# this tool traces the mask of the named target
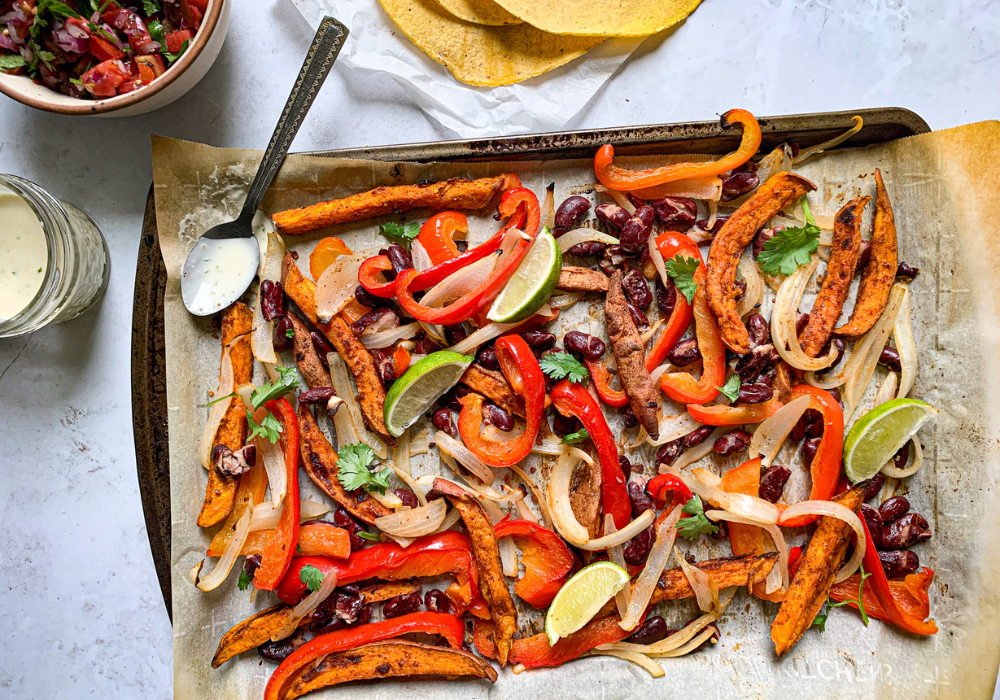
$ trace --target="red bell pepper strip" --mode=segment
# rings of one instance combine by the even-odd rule
[[[287,489],[279,522],[273,536],[264,547],[261,564],[254,577],[254,585],[260,590],[274,590],[290,567],[295,551],[298,539],[300,523],[300,497],[298,480],[299,444],[299,428],[296,413],[285,397],[267,402],[266,407],[282,422],[282,435],[281,439],[285,463]]]
[[[332,571],[336,573],[339,586],[370,578],[390,581],[418,577],[437,576],[448,573],[455,574],[457,585],[450,586],[446,593],[453,602],[463,608],[472,605],[474,610],[481,600],[478,587],[478,574],[475,561],[472,555],[468,535],[454,531],[445,532],[418,538],[406,549],[395,543],[381,543],[353,552],[346,561],[323,557],[296,557],[275,591],[280,600],[290,604],[297,604],[307,592],[306,585],[301,581],[300,572],[305,565],[313,566],[325,574]]]
[[[534,607],[542,609],[547,608],[564,583],[577,560],[561,538],[554,532],[533,521],[521,519],[510,520],[508,516],[495,525],[495,530],[497,539],[509,536],[513,538],[515,544],[521,551],[525,574],[515,585],[515,592],[523,600]]]
[[[733,426],[761,422],[775,413],[784,405],[776,397],[759,404],[718,405],[704,406],[693,404],[687,406],[688,413],[696,420],[704,425],[717,426]]]
[[[665,507],[670,510],[677,506],[686,504],[693,496],[689,488],[680,478],[673,474],[660,474],[650,479],[646,486],[647,492],[654,497],[659,507]],[[667,495],[671,496],[671,503],[667,506]],[[682,514],[683,518],[689,514]]]
[[[550,394],[551,401],[563,415],[574,416],[582,422],[597,450],[602,472],[602,505],[604,514],[612,514],[617,529],[624,528],[631,520],[631,507],[626,485],[626,480],[620,465],[618,452],[614,437],[598,404],[592,395],[582,385],[572,383],[564,379],[553,388]]]
[[[366,291],[380,298],[391,298],[395,296],[395,280],[384,282],[380,281],[378,277],[380,273],[392,270],[392,265],[387,255],[377,255],[363,261],[359,269],[358,282]]]
[[[690,374],[683,372],[664,373],[660,381],[660,388],[671,400],[686,404],[703,404],[715,398],[719,394],[718,387],[725,382],[726,366],[725,349],[716,323],[708,304],[706,289],[706,269],[703,263],[697,269],[694,275],[694,280],[698,285],[694,297],[694,313],[696,328],[696,336],[703,361],[701,378],[697,380]]]
[[[456,211],[443,211],[433,216],[424,223],[416,239],[428,254],[432,265],[437,265],[451,259],[458,257],[460,253],[454,240],[454,232],[468,232],[468,226],[466,214]]]
[[[265,690],[265,700],[282,700],[293,680],[303,668],[325,655],[355,648],[362,645],[411,633],[438,634],[446,639],[450,647],[460,649],[464,638],[464,622],[458,617],[452,614],[429,612],[416,612],[385,620],[318,635],[294,651],[276,668],[269,680]]]
[[[511,649],[508,659],[511,664],[523,664],[526,668],[555,667],[577,658],[600,645],[618,642],[631,635],[632,631],[623,630],[619,624],[620,618],[613,614],[592,621],[576,632],[558,640],[555,645],[550,645],[546,634],[542,633],[526,638],[513,640]],[[473,641],[478,652],[488,658],[496,658],[496,652],[492,637],[493,631],[493,622],[477,620],[474,628]]]
[[[866,546],[863,562],[865,572],[871,574],[867,579],[863,600],[867,600],[867,594],[870,589],[880,609],[879,619],[883,619],[911,633],[927,636],[937,634],[938,628],[933,620],[923,620],[929,612],[929,602],[927,609],[916,608],[911,604],[904,604],[897,598],[887,578],[876,548],[864,518],[860,518],[865,532]],[[873,612],[866,606],[866,611],[874,616]],[[920,597],[927,596],[925,588]],[[917,617],[918,610],[925,617]],[[934,571],[929,570],[931,578]]]
[[[888,585],[892,597],[903,614],[914,620],[924,620],[930,615],[930,607],[928,589],[934,578],[934,570],[924,567],[920,571],[908,575],[902,580],[889,580]],[[837,601],[856,598],[860,582],[860,574],[855,574],[845,580],[834,584],[830,592],[830,598]],[[863,603],[866,613],[871,617],[887,622],[892,622],[888,613],[882,606],[873,590],[872,584],[863,588]],[[857,609],[857,605],[849,601],[848,606]],[[924,625],[935,625],[932,620]]]
[[[693,309],[683,294],[677,292],[673,310],[663,330],[646,356],[646,369],[651,372],[661,364],[670,350],[674,347],[690,326],[693,320]],[[698,259],[704,265],[699,246],[683,233],[668,231],[656,237],[656,244],[664,263],[677,255]]]
[[[595,158],[595,172],[600,182],[609,188],[621,191],[627,191],[651,187],[682,179],[712,176],[729,171],[746,163],[756,152],[761,144],[762,136],[760,127],[756,119],[750,112],[740,109],[732,109],[722,115],[722,125],[740,124],[744,127],[741,143],[737,150],[715,161],[677,163],[647,170],[635,171],[624,169],[613,165],[614,148],[610,145],[601,146]]]
[[[604,361],[586,359],[585,363],[593,381],[594,387],[602,401],[607,405],[614,407],[621,408],[629,404],[629,398],[627,394],[624,390],[615,390],[610,385],[610,373]]]
[[[792,399],[807,396],[811,397],[810,408],[820,411],[824,425],[822,437],[816,453],[810,465],[810,472],[812,483],[809,500],[831,500],[836,493],[838,480],[841,474],[842,455],[844,436],[844,418],[843,411],[838,401],[827,391],[807,384],[798,384],[792,388]],[[804,515],[782,523],[786,527],[800,527],[810,524],[818,519],[818,515]]]
[[[496,355],[502,370],[514,392],[524,399],[525,407],[526,427],[518,437],[506,442],[495,442],[484,439],[481,435],[483,397],[474,392],[460,398],[462,409],[460,413],[458,427],[464,443],[479,459],[492,466],[503,467],[515,464],[529,455],[539,431],[545,404],[545,382],[539,363],[531,349],[521,336],[512,334],[500,337],[495,344]]]

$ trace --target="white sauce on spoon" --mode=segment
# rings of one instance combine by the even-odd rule
[[[259,253],[257,240],[253,238],[225,239],[203,239],[196,243],[198,255],[192,250],[182,278],[182,294],[184,303],[194,314],[205,315],[221,310],[229,305],[247,289],[257,272],[256,257]]]
[[[30,304],[37,294],[43,283],[48,264],[48,247],[41,224],[31,207],[17,195],[0,192],[0,320],[12,318]]]

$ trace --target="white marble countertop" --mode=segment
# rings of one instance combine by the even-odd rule
[[[0,475],[0,696],[7,698],[166,698],[171,696],[171,631],[155,577],[139,498],[131,427],[130,352],[132,295],[141,218],[151,178],[149,134],[158,133],[223,146],[264,147],[312,34],[289,0],[238,0],[229,37],[216,65],[201,84],[173,105],[149,115],[125,119],[70,119],[39,113],[0,96],[0,171],[27,177],[86,210],[102,225],[114,260],[108,293],[97,309],[72,322],[17,339],[0,341]],[[910,107],[936,130],[1000,116],[1000,3],[996,0],[706,0],[684,25],[648,40],[568,127],[581,128],[703,120],[736,105],[764,115],[889,106]],[[296,151],[448,139],[389,79],[350,74],[342,67],[333,71],[294,145]]]

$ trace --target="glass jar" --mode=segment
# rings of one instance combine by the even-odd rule
[[[69,204],[61,202],[32,182],[13,175],[0,174],[0,197],[16,196],[29,206],[40,224],[47,255],[47,267],[37,267],[42,276],[37,292],[27,304],[6,318],[0,317],[0,337],[12,337],[32,332],[48,324],[64,322],[80,315],[100,299],[107,285],[110,272],[110,258],[106,242],[97,224],[84,212]],[[0,230],[0,244],[6,240]],[[7,274],[16,274],[18,270],[11,270]]]

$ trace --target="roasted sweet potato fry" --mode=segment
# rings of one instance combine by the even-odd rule
[[[360,588],[361,597],[364,604],[368,604],[385,601],[400,595],[406,595],[420,592],[422,588],[421,584],[413,579],[408,580],[380,582]]]
[[[605,313],[608,335],[617,363],[619,374],[623,389],[627,393],[634,416],[654,440],[659,437],[657,414],[657,392],[652,383],[645,362],[645,348],[627,304],[622,286],[622,273],[619,269],[611,278],[605,302]]]
[[[801,557],[799,567],[792,581],[786,596],[771,627],[771,635],[778,656],[783,655],[793,647],[809,627],[827,599],[837,571],[841,565],[853,531],[849,525],[836,518],[825,516],[819,519],[816,529],[805,551]],[[867,484],[863,483],[832,499],[856,512],[861,506]]]
[[[221,328],[221,343],[224,355],[226,347],[231,345],[229,352],[233,370],[234,386],[252,381],[253,359],[249,340],[253,319],[252,311],[243,302],[236,302],[223,312]],[[213,527],[226,519],[233,507],[240,478],[221,474],[214,466],[209,471],[205,497],[196,524],[201,527]],[[213,446],[222,444],[234,452],[243,447],[247,432],[245,408],[239,398],[233,398],[217,431]]]
[[[609,278],[600,271],[582,267],[572,266],[563,266],[556,286],[558,290],[569,292],[596,292],[607,293],[609,286]]]
[[[284,604],[280,604],[261,611],[244,620],[233,627],[223,635],[211,664],[213,668],[218,668],[227,661],[239,654],[253,649],[270,640],[272,636],[280,630],[291,613],[293,607]]]
[[[288,316],[293,326],[293,352],[298,370],[310,388],[325,387],[332,387],[332,383],[328,372],[323,365],[312,341],[309,328],[305,324],[295,313],[289,311]]]
[[[485,678],[495,683],[498,674],[489,663],[464,650],[452,649],[399,640],[372,643],[326,656],[313,665],[307,666],[292,682],[284,700],[291,700],[312,691],[353,681],[382,679],[396,677],[437,676]]]
[[[389,515],[393,512],[378,501],[363,493],[346,491],[337,477],[337,454],[319,428],[308,406],[300,403],[298,410],[300,429],[300,448],[302,460],[307,473],[314,483],[328,495],[354,516],[369,524],[373,524],[376,518]]]
[[[460,513],[469,535],[473,554],[478,566],[480,590],[488,605],[495,628],[495,641],[501,666],[506,664],[513,634],[517,627],[517,613],[503,574],[495,531],[491,520],[473,495],[452,482],[441,479],[435,479],[432,490],[446,496]]]
[[[719,589],[735,586],[748,587],[764,581],[777,561],[777,553],[770,553],[759,556],[747,555],[738,557],[720,558],[695,562],[693,565],[707,573],[711,582]],[[694,592],[682,570],[678,567],[663,571],[650,601],[651,605],[664,600],[675,600],[695,597]]]
[[[464,384],[474,391],[481,394],[494,403],[508,411],[521,417],[525,417],[524,399],[516,394],[502,373],[487,369],[476,363],[472,363],[460,378],[460,382]]]
[[[285,293],[292,299],[303,313],[323,334],[344,359],[357,384],[357,398],[366,423],[370,429],[378,433],[390,444],[395,444],[384,423],[383,412],[385,397],[385,391],[375,367],[371,353],[356,338],[342,318],[334,317],[328,325],[317,324],[315,297],[315,283],[303,276],[290,253],[286,253],[282,267],[282,282]]]
[[[272,219],[279,232],[284,235],[299,235],[333,225],[357,221],[378,216],[421,208],[433,210],[472,210],[485,208],[504,186],[505,176],[500,176],[473,180],[457,179],[423,185],[408,185],[380,187],[340,199],[326,201],[302,208],[273,213]]]
[[[876,188],[876,207],[871,236],[871,257],[862,274],[857,294],[857,299],[849,321],[833,331],[837,334],[850,337],[856,337],[867,333],[881,315],[888,300],[890,290],[894,282],[898,265],[898,245],[893,210],[880,172],[877,168],[875,172]]]
[[[867,195],[852,200],[842,207],[835,217],[833,239],[827,268],[821,289],[816,298],[807,324],[800,337],[800,342],[805,353],[811,357],[817,357],[828,341],[848,295],[860,253],[861,241],[861,227],[863,210],[871,198]]]
[[[772,385],[774,392],[774,397],[784,404],[791,400],[791,390],[793,381],[792,368],[783,360],[777,364],[776,371],[776,375]]]
[[[738,354],[747,354],[750,350],[748,333],[740,317],[736,312],[736,298],[740,292],[735,284],[736,269],[743,251],[752,241],[758,230],[786,206],[807,193],[816,189],[814,184],[800,176],[789,172],[780,172],[771,177],[757,189],[755,193],[730,216],[712,242],[708,260],[707,293],[710,307],[717,321],[722,339],[726,346]]]

